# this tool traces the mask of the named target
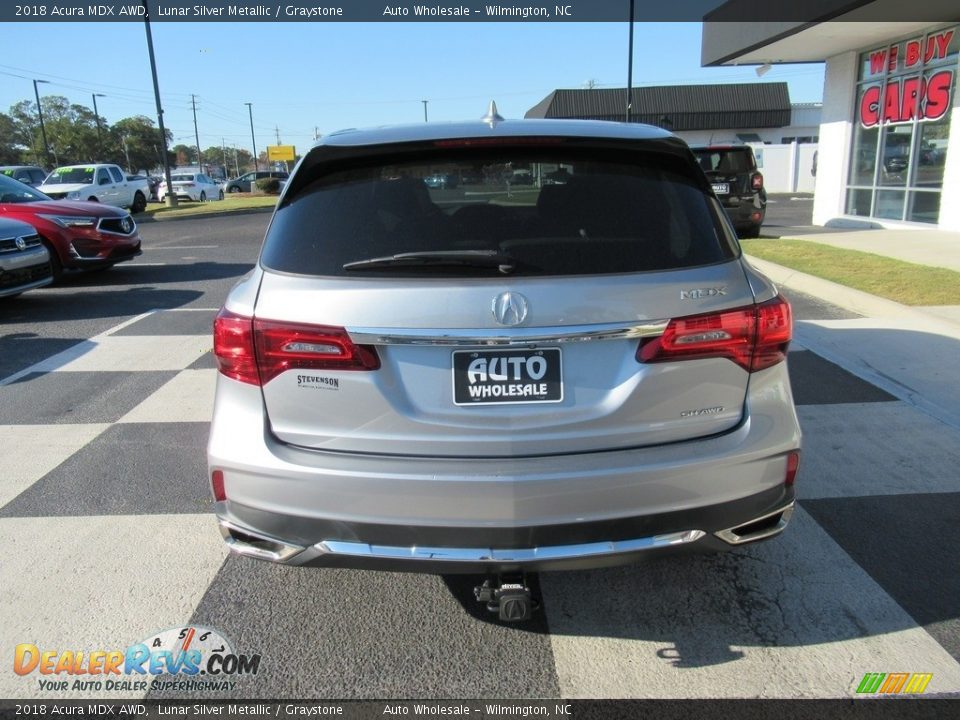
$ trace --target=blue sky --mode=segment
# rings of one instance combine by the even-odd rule
[[[249,149],[251,140],[246,102],[252,102],[258,151],[275,142],[277,126],[283,143],[307,149],[315,131],[324,134],[340,128],[423,121],[423,99],[427,100],[430,121],[470,119],[481,116],[492,98],[505,117],[519,117],[554,89],[582,87],[590,79],[600,87],[626,86],[627,23],[554,23],[161,23],[152,24],[166,125],[174,132],[174,143],[195,144],[189,94],[196,94],[201,146],[232,144]],[[143,24],[133,23],[77,23],[7,24],[1,28],[5,48],[0,60],[0,112],[22,99],[33,99],[32,79],[47,79],[51,83],[39,86],[42,94],[57,94],[91,107],[93,91],[107,96],[97,100],[100,113],[109,123],[136,113],[156,119]],[[758,81],[753,68],[700,68],[701,23],[638,23],[635,30],[634,85]],[[777,65],[762,80],[788,82],[793,102],[821,101],[823,65]]]

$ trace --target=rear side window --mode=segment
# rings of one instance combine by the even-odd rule
[[[643,162],[623,163],[623,153],[574,152],[533,155],[522,150],[512,153],[446,152],[439,156],[418,155],[418,159],[374,164],[322,174],[287,196],[273,219],[260,260],[265,268],[289,273],[330,276],[433,276],[498,274],[507,267],[512,275],[579,275],[670,270],[720,262],[733,257],[735,249],[725,234],[715,208],[684,164],[649,153],[637,155]],[[485,253],[504,259],[500,264],[443,263],[363,264],[370,260],[406,253],[458,254]]]
[[[702,169],[706,172],[744,173],[753,171],[755,167],[752,151],[746,148],[736,149],[693,150]]]

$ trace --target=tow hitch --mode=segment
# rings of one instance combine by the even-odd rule
[[[534,611],[540,608],[540,599],[536,598],[527,583],[525,574],[520,573],[515,574],[506,574],[488,577],[482,585],[474,588],[474,594],[478,602],[485,603],[488,611],[498,614],[499,620],[506,622],[522,622],[530,619]]]

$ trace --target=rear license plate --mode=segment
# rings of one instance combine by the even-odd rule
[[[712,186],[714,193],[718,195],[723,194],[729,194],[729,183],[713,183]]]
[[[455,405],[479,405],[513,403],[561,402],[563,398],[561,355],[559,347],[536,350],[454,351],[452,360],[454,399]]]

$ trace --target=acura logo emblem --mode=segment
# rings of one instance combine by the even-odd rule
[[[26,248],[26,241],[21,237],[16,237],[15,243],[18,249],[22,251]]]
[[[129,217],[124,217],[121,223],[121,227],[124,232],[130,232],[132,228],[132,222]]]
[[[526,319],[528,312],[528,301],[524,296],[518,293],[508,291],[500,294],[494,299],[492,309],[494,317],[498,323],[502,325],[513,326],[521,323]]]

